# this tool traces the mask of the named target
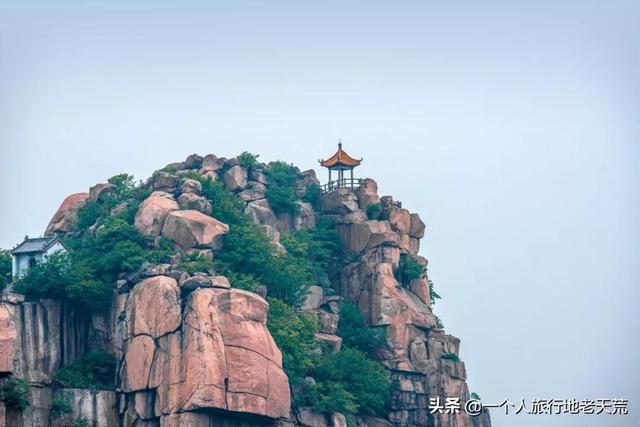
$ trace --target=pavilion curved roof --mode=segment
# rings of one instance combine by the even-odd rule
[[[338,166],[348,167],[351,168],[357,166],[361,164],[362,159],[356,159],[352,157],[348,154],[342,149],[342,145],[343,144],[339,143],[337,152],[329,158],[325,160],[319,160],[320,165],[324,167],[331,168]]]

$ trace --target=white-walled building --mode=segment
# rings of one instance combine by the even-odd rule
[[[57,236],[53,236],[34,238],[25,237],[24,241],[11,251],[12,259],[12,276],[16,277],[24,273],[30,267],[43,261],[45,256],[64,249]]]

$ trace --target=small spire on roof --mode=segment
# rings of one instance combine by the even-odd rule
[[[320,159],[319,162],[323,167],[334,168],[352,168],[357,166],[361,164],[362,159],[357,159],[352,157],[348,154],[342,149],[342,140],[340,137],[337,152],[329,158],[325,160]]]

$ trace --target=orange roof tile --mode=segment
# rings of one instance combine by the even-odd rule
[[[338,165],[349,167],[353,167],[357,166],[361,164],[362,159],[355,159],[348,155],[342,148],[342,144],[339,142],[337,152],[329,158],[325,160],[319,160],[319,163],[324,167],[331,168]]]

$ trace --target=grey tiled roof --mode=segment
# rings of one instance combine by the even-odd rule
[[[44,252],[58,240],[57,236],[53,236],[34,238],[25,238],[25,240],[11,251],[12,254],[32,253],[37,252]]]

